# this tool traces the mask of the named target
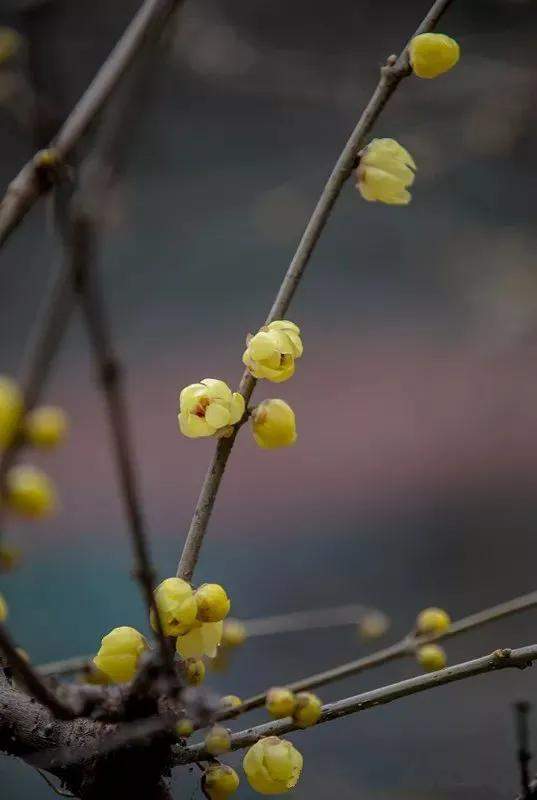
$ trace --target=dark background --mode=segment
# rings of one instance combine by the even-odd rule
[[[535,588],[537,455],[536,65],[537,4],[532,0],[455,2],[439,28],[461,42],[461,65],[435,82],[406,80],[376,126],[376,135],[395,137],[412,152],[419,169],[409,208],[366,204],[348,182],[288,316],[302,326],[306,350],[292,382],[260,385],[255,396],[281,396],[295,407],[300,439],[293,450],[262,453],[244,430],[230,461],[196,577],[223,582],[233,598],[233,613],[241,618],[357,601],[382,608],[392,619],[388,641],[408,631],[419,608],[438,603],[457,617]],[[340,0],[330,3],[295,0],[188,0],[128,136],[131,146],[128,173],[110,205],[101,261],[118,346],[128,369],[128,390],[146,508],[159,574],[172,575],[214,442],[180,439],[175,426],[180,387],[208,376],[238,382],[244,335],[261,324],[328,172],[374,86],[381,62],[400,47],[429,7],[425,0]],[[97,650],[101,635],[121,623],[146,629],[140,595],[130,576],[131,558],[110,455],[106,424],[80,320],[74,319],[46,395],[64,406],[73,420],[70,442],[57,453],[35,459],[55,477],[63,503],[60,515],[43,523],[10,525],[9,538],[23,547],[26,559],[18,572],[1,578],[13,629],[35,663]],[[517,788],[511,703],[536,697],[535,672],[494,674],[436,690],[291,737],[305,755],[305,770],[294,797],[388,800],[512,799]],[[54,117],[69,111],[139,4],[130,0],[28,4],[3,2],[0,22],[31,32],[40,88]],[[42,202],[3,251],[0,273],[0,372],[16,373],[58,249]],[[330,666],[367,650],[351,628],[268,637],[248,642],[226,674],[210,675],[209,686],[243,696]],[[0,69],[0,177],[4,186],[33,151],[27,65],[23,62]],[[483,654],[497,647],[534,643],[533,611],[447,643],[451,663]],[[52,792],[31,768],[2,756],[0,774],[1,800],[53,797]],[[334,699],[418,673],[416,665],[406,660],[323,689],[323,700]],[[176,775],[178,797],[201,797],[196,778],[185,771]],[[238,797],[254,797],[243,778]]]

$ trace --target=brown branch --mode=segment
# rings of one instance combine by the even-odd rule
[[[46,684],[42,678],[26,660],[19,653],[5,625],[0,622],[0,649],[16,677],[25,687],[30,694],[52,712],[56,718],[66,720],[73,719],[76,715],[73,709],[62,701]]]
[[[147,41],[156,40],[181,0],[146,0],[143,4],[79,101],[52,141],[50,145],[60,163],[64,163],[75,147],[95,120],[132,62],[138,55]],[[19,173],[9,186],[0,207],[0,248],[41,194],[48,190],[52,182],[58,178],[54,172],[45,176],[39,165],[39,159],[33,158]]]
[[[452,637],[494,621],[537,606],[537,590],[465,617],[451,624],[449,628],[441,634],[419,637],[411,634],[390,646],[363,657],[322,672],[314,674],[285,685],[293,691],[303,691],[319,687],[382,665],[391,661],[406,657],[414,657],[416,649],[420,645]],[[267,693],[261,693],[245,700],[241,705],[220,714],[218,719],[228,719],[264,705]]]
[[[335,720],[348,715],[361,712],[373,707],[386,704],[410,695],[489,672],[509,668],[523,669],[531,665],[537,658],[537,644],[513,650],[499,649],[489,655],[443,669],[436,672],[415,677],[325,705],[318,724]],[[301,729],[289,717],[250,728],[231,735],[231,751],[250,746],[262,738],[275,735],[279,736]],[[176,764],[186,764],[211,757],[203,743],[178,750]]]
[[[382,68],[379,82],[349,139],[345,145],[323,190],[283,280],[267,319],[267,323],[285,316],[307,265],[342,189],[355,167],[359,151],[364,145],[367,136],[389,99],[403,79],[410,74],[407,43],[399,57]],[[235,428],[232,437],[218,440],[215,452],[204,480],[177,569],[178,576],[190,581],[195,568],[221,481],[240,425]],[[454,0],[436,0],[413,36],[432,30]],[[238,391],[244,396],[247,406],[256,383],[255,379],[246,371],[243,375]]]
[[[136,562],[135,575],[140,584],[148,610],[153,609],[157,627],[157,631],[163,664],[173,673],[173,655],[162,627],[153,592],[155,573],[152,567],[134,466],[126,403],[121,380],[121,369],[112,344],[110,329],[98,280],[95,256],[96,237],[92,219],[79,207],[74,213],[72,220],[72,240],[74,267],[77,277],[76,289],[90,339],[99,377],[105,397],[118,472]]]

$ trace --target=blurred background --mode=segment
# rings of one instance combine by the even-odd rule
[[[382,645],[407,632],[421,607],[445,606],[455,618],[535,588],[537,501],[537,199],[536,0],[477,0],[455,3],[438,30],[459,39],[463,58],[455,70],[433,82],[407,79],[384,113],[374,134],[398,138],[419,165],[411,206],[404,209],[365,203],[348,181],[288,316],[302,327],[306,350],[292,382],[258,386],[255,397],[279,396],[294,405],[300,438],[291,451],[261,452],[244,429],[230,460],[196,577],[223,582],[233,599],[233,615],[245,618],[359,601],[383,609],[393,623]],[[188,0],[168,36],[131,130],[127,172],[107,206],[101,260],[114,332],[124,364],[144,502],[159,575],[172,575],[214,442],[180,438],[175,419],[180,387],[210,375],[237,384],[245,335],[262,323],[328,172],[368,98],[386,56],[399,50],[428,8],[428,0],[338,0],[330,4],[302,0]],[[69,443],[55,454],[34,459],[56,480],[63,507],[55,518],[34,524],[11,523],[5,537],[25,551],[21,569],[0,579],[11,613],[11,627],[35,663],[95,651],[103,634],[118,624],[147,629],[132,564],[103,411],[82,326],[75,316],[47,390],[47,400],[64,406],[73,421]],[[518,787],[511,703],[536,697],[535,672],[493,674],[436,690],[291,737],[305,755],[305,771],[293,797],[387,800],[513,799]],[[133,0],[1,1],[0,22],[24,36],[22,49],[0,64],[0,180],[4,187],[35,148],[35,91],[45,129],[66,116],[140,3]],[[369,649],[351,627],[251,639],[223,673],[211,673],[207,683],[219,692],[245,696],[356,657]],[[0,268],[0,372],[16,375],[51,270],[60,255],[43,201],[10,240]],[[447,642],[450,662],[535,642],[535,611]],[[3,755],[0,759],[1,800],[40,800],[54,795],[34,770]],[[416,675],[417,664],[403,661],[323,689],[324,701]],[[198,778],[185,770],[176,773],[176,797],[199,799]],[[238,798],[255,796],[243,779]]]

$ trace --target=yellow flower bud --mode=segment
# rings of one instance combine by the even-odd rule
[[[206,670],[204,662],[200,659],[190,658],[184,661],[184,676],[187,684],[195,686],[199,685],[204,681]]]
[[[261,328],[258,333],[247,338],[247,347],[243,355],[243,362],[254,377],[258,379],[265,378],[273,382],[282,382],[291,378],[295,370],[295,359],[300,358],[303,352],[303,347],[300,335],[300,329],[292,322],[284,320],[277,320]]]
[[[434,607],[430,607],[421,611],[417,618],[416,624],[417,632],[424,635],[429,634],[442,634],[448,629],[451,623],[450,617],[446,611],[442,609]]]
[[[411,196],[407,189],[414,181],[416,166],[414,161],[406,149],[393,139],[373,139],[362,153],[357,171],[357,187],[365,200],[372,201],[379,201],[387,204],[406,205],[410,202]]]
[[[249,783],[254,790],[262,794],[270,795],[284,793],[293,788],[299,780],[303,764],[303,759],[300,753],[290,742],[272,736],[261,739],[248,750],[243,760],[243,767]]]
[[[237,619],[228,618],[224,622],[222,640],[222,644],[228,647],[234,647],[243,644],[247,637],[247,631],[245,625]]]
[[[125,683],[131,681],[136,672],[140,657],[149,647],[145,638],[134,628],[127,626],[121,626],[113,629],[110,633],[103,637],[100,649],[93,660],[95,666],[103,672],[115,683]]]
[[[315,694],[308,692],[301,692],[296,694],[296,706],[293,713],[293,718],[297,725],[304,728],[314,725],[320,718],[322,711],[322,702]]]
[[[279,687],[273,687],[267,692],[265,704],[267,710],[272,717],[277,718],[282,718],[293,714],[296,706],[296,698],[293,692],[287,688]]]
[[[22,551],[16,546],[8,544],[0,544],[0,571],[8,572],[14,570],[19,564],[22,558]]]
[[[294,444],[297,438],[296,426],[294,413],[290,406],[281,399],[270,399],[260,403],[252,412],[252,433],[257,444],[263,449],[274,449]]]
[[[8,615],[8,607],[6,602],[2,594],[0,594],[0,622],[1,622],[5,621]]]
[[[6,27],[0,27],[0,64],[4,64],[14,57],[19,52],[23,45],[23,40],[16,30]]]
[[[53,484],[46,474],[37,468],[30,466],[17,466],[10,469],[6,477],[6,499],[9,506],[23,516],[30,518],[39,518],[50,514],[57,508],[57,498],[55,489]]]
[[[235,770],[228,765],[220,764],[210,764],[207,768],[203,776],[202,781],[204,792],[211,800],[224,800],[236,791],[239,785],[239,778]]]
[[[413,38],[410,44],[409,51],[410,62],[414,72],[420,78],[432,79],[450,70],[458,63],[460,56],[460,49],[458,43],[453,39],[443,34],[433,33],[424,33]]]
[[[445,651],[440,646],[433,644],[429,644],[419,648],[417,652],[417,659],[419,663],[426,672],[433,672],[444,668],[447,663],[447,659]]]
[[[200,658],[204,656],[211,658],[215,657],[222,638],[223,623],[220,621],[213,623],[203,623],[197,622],[193,628],[189,632],[178,637],[176,643],[176,650],[182,658]]]
[[[231,744],[231,735],[229,730],[219,725],[215,725],[210,729],[205,738],[205,745],[208,752],[214,756],[229,751]]]
[[[218,622],[224,619],[229,612],[231,604],[228,596],[223,587],[218,584],[204,584],[196,590],[195,595],[198,609],[197,616],[199,621],[206,622]]]
[[[375,639],[380,637],[385,634],[389,627],[390,623],[389,618],[383,612],[376,610],[372,610],[365,612],[358,622],[358,630],[360,635],[365,639]]]
[[[222,697],[220,701],[220,705],[222,709],[229,710],[237,707],[242,705],[242,701],[240,697],[231,694]]]
[[[240,421],[245,411],[245,402],[243,396],[236,392],[232,393],[227,384],[220,380],[205,378],[200,383],[187,386],[181,392],[179,401],[180,407],[178,418],[180,430],[186,437],[195,438],[213,436],[229,436],[233,429],[231,426]]]
[[[195,624],[197,612],[197,605],[192,588],[188,582],[176,577],[163,580],[154,593],[156,603],[164,632],[167,636],[175,637],[188,632]],[[153,609],[150,613],[150,622],[153,630],[157,631],[157,625]]]
[[[29,443],[36,447],[47,448],[52,448],[56,446],[64,440],[66,436],[68,428],[68,420],[66,414],[60,407],[44,406],[34,410],[27,415],[24,421],[24,433]]]
[[[183,738],[187,738],[193,733],[194,727],[192,721],[187,718],[182,718],[184,719],[179,720],[176,726],[176,733],[178,737]]]
[[[23,403],[22,394],[17,384],[10,378],[6,376],[0,376],[0,448],[4,448],[12,439],[17,431],[22,413]]]

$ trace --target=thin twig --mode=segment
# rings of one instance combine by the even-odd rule
[[[42,678],[18,651],[5,625],[0,622],[0,650],[4,655],[10,668],[31,695],[46,707],[59,719],[74,719],[76,715],[71,707],[62,702],[53,691],[49,689]]]
[[[494,621],[537,606],[537,591],[535,591],[470,615],[452,623],[448,629],[441,634],[417,637],[411,634],[390,646],[363,657],[328,670],[306,677],[285,685],[294,691],[302,691],[319,687],[382,665],[391,661],[406,657],[413,657],[418,646],[452,637]],[[261,693],[245,700],[241,705],[220,714],[218,719],[229,719],[263,705],[266,699],[266,693]]]
[[[525,800],[531,796],[529,771],[529,763],[531,759],[529,740],[528,716],[530,709],[530,703],[522,701],[515,704],[515,719],[517,742],[518,746],[517,753],[520,771],[520,778],[522,791],[522,795]]]
[[[397,59],[382,68],[379,82],[348,141],[342,151],[318,201],[283,280],[267,319],[267,323],[284,317],[341,190],[355,167],[359,152],[365,143],[365,139],[388,101],[404,77],[410,74],[407,44]],[[204,480],[177,569],[178,576],[190,581],[196,565],[217,494],[239,427],[236,426],[232,436],[218,441],[215,452]],[[413,36],[435,29],[436,25],[453,0],[436,0]],[[256,383],[255,379],[246,371],[243,375],[239,389],[248,404]]]
[[[443,685],[497,670],[509,668],[524,668],[531,665],[537,658],[537,644],[513,650],[501,648],[489,655],[445,668],[434,673],[419,676],[334,702],[324,706],[318,724],[335,720],[350,714],[356,713]],[[247,747],[267,736],[280,736],[300,729],[290,717],[250,728],[231,735],[231,751]],[[177,764],[186,764],[210,757],[203,742],[177,751]]]
[[[156,40],[181,0],[146,0],[128,26],[120,39],[52,141],[50,146],[61,163],[65,161],[99,114],[131,63],[138,55],[147,41]],[[55,180],[53,172],[45,180],[36,158],[25,165],[9,186],[0,206],[0,248],[18,225],[40,195],[50,188],[50,180]]]
[[[356,623],[361,615],[372,610],[360,604],[349,604],[337,607],[308,611],[304,611],[245,620],[240,620],[246,631],[248,638],[254,638],[292,632],[303,631],[344,626]],[[58,676],[81,672],[90,667],[91,655],[73,657],[44,664],[36,668],[41,675],[52,676]]]
[[[119,478],[131,535],[136,563],[135,575],[140,584],[148,610],[152,608],[157,628],[157,634],[163,662],[171,674],[173,670],[173,654],[163,630],[153,593],[155,574],[151,562],[134,466],[126,403],[121,380],[121,369],[112,344],[111,333],[98,280],[95,250],[96,244],[95,229],[91,218],[79,207],[72,215],[72,237],[73,271],[76,276],[76,289],[90,339],[99,377],[105,397]]]

